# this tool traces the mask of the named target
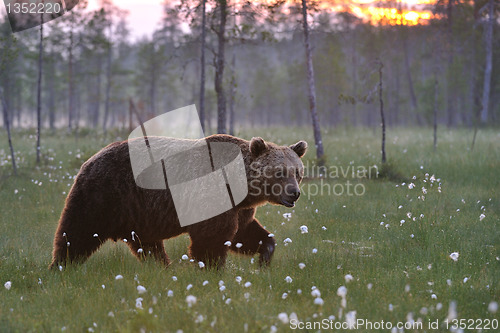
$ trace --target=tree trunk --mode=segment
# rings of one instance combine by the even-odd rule
[[[205,54],[206,32],[206,0],[202,0],[202,10],[201,45],[201,54],[200,63],[201,67],[200,84],[200,114],[199,112],[201,127],[202,125],[202,130],[205,134]]]
[[[486,61],[483,90],[482,105],[480,119],[481,123],[486,123],[488,119],[489,100],[490,94],[491,77],[492,69],[492,51],[493,34],[494,12],[494,0],[489,0],[488,7],[488,13],[489,17],[488,22],[486,29]]]
[[[379,63],[379,94],[380,114],[381,118],[382,136],[381,152],[382,156],[382,163],[386,163],[386,153],[385,149],[386,133],[386,126],[384,113],[383,96],[383,74],[382,72],[383,64],[380,60]]]
[[[75,115],[74,104],[74,96],[73,73],[73,46],[74,40],[73,31],[73,27],[71,26],[69,34],[69,39],[70,41],[68,51],[69,51],[68,66],[68,104],[69,102],[68,109],[68,131],[71,132],[73,127],[73,119]],[[69,14],[72,15],[74,14]]]
[[[231,65],[231,72],[232,76],[231,76],[229,110],[229,133],[230,135],[234,135],[235,112],[236,87],[236,77],[235,68],[236,60],[234,51],[233,50]]]
[[[49,70],[48,83],[48,101],[47,105],[49,118],[49,127],[52,132],[55,128],[55,86],[54,88],[55,82],[55,68],[54,63],[52,59],[50,59],[49,62],[50,66]]]
[[[14,175],[17,175],[17,169],[16,164],[15,155],[12,143],[11,136],[10,125],[8,107],[6,101],[4,97],[2,88],[0,86],[0,98],[2,103],[3,111],[4,124],[6,128],[8,137],[8,141],[11,154],[12,163],[13,167]]]
[[[40,31],[39,49],[38,68],[38,75],[37,98],[37,132],[36,153],[36,163],[39,164],[40,162],[40,157],[41,125],[41,96],[42,82],[43,60],[43,15],[41,15],[42,21],[41,20]]]
[[[453,30],[453,10],[454,0],[448,0],[447,10],[448,30],[448,37],[449,51],[448,57],[447,94],[447,127],[451,127],[453,124],[453,116],[455,104],[454,101],[453,86],[451,82],[451,72],[454,61],[453,51],[454,47]]]
[[[302,6],[303,24],[307,71],[308,86],[309,104],[316,147],[316,153],[318,165],[322,166],[324,163],[324,152],[320,128],[319,119],[317,114],[316,105],[316,98],[313,66],[312,59],[312,52],[309,37],[309,29],[307,21],[307,5],[306,0],[302,0]]]
[[[418,105],[412,78],[409,58],[408,43],[408,35],[404,33],[403,38],[403,42],[404,62],[406,74],[408,82],[408,86],[410,95],[412,110],[416,117],[418,125],[423,125],[422,117],[421,116],[417,109]],[[406,26],[401,27],[407,32],[408,31]]]
[[[107,127],[107,121],[109,116],[110,104],[110,94],[112,82],[112,73],[111,69],[112,65],[112,44],[111,46],[112,31],[111,22],[108,30],[110,30],[110,34],[109,39],[110,37],[108,48],[106,66],[106,81],[105,102],[105,106],[103,124],[103,131],[106,135]]]
[[[434,151],[436,151],[437,147],[437,122],[438,102],[439,93],[438,91],[438,87],[437,70],[434,74],[434,97],[433,118],[433,143]]]
[[[218,42],[218,48],[215,66],[216,70],[215,77],[215,89],[217,97],[218,116],[217,127],[217,131],[219,134],[223,134],[227,133],[226,126],[226,99],[223,85],[224,69],[224,64],[225,60],[224,56],[225,46],[225,33],[227,14],[227,0],[218,0],[220,12],[219,32],[217,32]]]

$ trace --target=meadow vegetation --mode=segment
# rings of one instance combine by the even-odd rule
[[[439,331],[449,331],[444,322],[445,318],[472,319],[499,319],[495,306],[500,299],[500,131],[492,129],[479,131],[474,150],[470,151],[471,131],[464,129],[444,130],[440,132],[437,150],[433,151],[431,130],[419,128],[393,128],[388,131],[387,154],[395,178],[372,174],[370,178],[348,173],[334,178],[325,174],[304,179],[302,196],[294,208],[267,205],[259,209],[257,217],[275,236],[278,243],[271,268],[260,270],[256,259],[231,254],[223,271],[209,271],[184,258],[190,240],[184,236],[164,242],[173,265],[166,269],[154,261],[138,262],[123,243],[108,242],[83,265],[67,267],[61,271],[49,271],[53,235],[67,194],[80,165],[93,154],[109,143],[126,137],[126,133],[110,132],[105,135],[81,131],[77,137],[60,130],[43,136],[42,164],[35,166],[35,136],[33,131],[16,131],[13,138],[19,168],[17,177],[13,176],[5,131],[0,133],[0,331],[17,332],[93,331],[98,332],[176,331],[193,332],[266,332],[291,330],[289,320],[345,322],[349,316],[376,322],[422,322],[424,326],[439,319]],[[379,137],[372,129],[348,129],[330,128],[323,133],[327,166],[340,168],[380,166]],[[247,139],[257,135],[279,144],[291,144],[305,138],[311,147],[304,160],[309,169],[313,168],[315,154],[312,133],[306,128],[243,129],[238,135]],[[348,181],[364,190],[362,195],[336,194]],[[312,193],[322,187],[323,193]]]

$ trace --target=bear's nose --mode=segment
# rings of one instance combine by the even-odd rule
[[[300,195],[300,190],[298,189],[297,189],[292,192],[292,196],[293,196],[295,202],[299,197]]]

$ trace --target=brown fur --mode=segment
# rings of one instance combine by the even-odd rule
[[[71,262],[83,262],[107,240],[126,240],[133,254],[140,259],[150,256],[168,266],[170,262],[163,245],[163,241],[187,232],[191,237],[190,254],[195,260],[204,262],[210,267],[223,267],[228,250],[249,255],[260,254],[260,264],[269,264],[274,251],[275,241],[254,216],[257,207],[268,202],[290,206],[300,195],[298,186],[303,174],[303,166],[300,160],[307,148],[307,144],[303,141],[288,147],[275,145],[258,138],[248,141],[227,135],[214,135],[205,139],[209,142],[230,142],[239,145],[243,154],[249,186],[249,194],[241,203],[231,210],[210,219],[185,227],[180,226],[169,190],[149,190],[138,187],[135,183],[131,167],[127,141],[113,143],[107,146],[84,163],[67,198],[55,235],[52,268]],[[267,194],[259,190],[259,185],[263,190],[267,183],[278,184],[291,188],[291,194]],[[258,171],[266,168],[293,170],[285,175],[272,176],[268,180]],[[223,244],[228,240],[233,244],[229,247]],[[236,243],[243,243],[242,248],[236,248]],[[143,253],[137,253],[141,247]]]

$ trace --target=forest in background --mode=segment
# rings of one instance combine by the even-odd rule
[[[347,11],[324,11],[315,3],[309,2],[309,23],[315,78],[317,112],[322,126],[378,126],[380,120],[378,106],[379,63],[383,64],[383,96],[387,125],[421,126],[432,125],[435,111],[438,123],[447,126],[473,126],[478,119],[487,124],[498,124],[500,120],[500,35],[498,31],[499,6],[494,7],[491,18],[487,9],[488,0],[465,1],[449,0],[428,6],[435,16],[426,24],[410,26],[403,20],[392,22],[388,19],[376,25],[363,21]],[[133,98],[145,119],[190,104],[200,104],[200,71],[201,1],[184,0],[177,4],[165,3],[163,20],[154,34],[131,42],[125,13],[109,1],[103,1],[101,10],[86,11],[84,2],[64,16],[44,25],[40,92],[41,126],[52,129],[65,127],[71,130],[84,127],[101,128],[128,127],[130,122],[129,99]],[[266,5],[249,2],[235,3],[218,0],[206,2],[206,70],[205,105],[207,134],[216,132],[221,92],[228,117],[224,119],[231,133],[235,126],[310,125],[301,4],[281,2]],[[34,127],[37,122],[37,95],[40,64],[40,28],[12,34],[8,22],[0,23],[0,80],[8,117],[12,127]],[[482,109],[489,38],[492,49],[487,114]],[[225,56],[220,57],[221,23],[220,6],[226,4],[223,33]],[[225,68],[217,89],[217,79],[221,57]],[[488,21],[493,33],[488,36]]]

